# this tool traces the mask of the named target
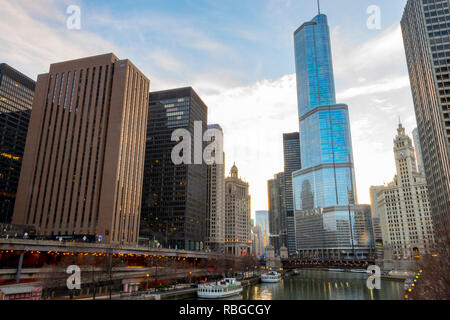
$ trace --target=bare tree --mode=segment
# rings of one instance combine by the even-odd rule
[[[417,300],[450,300],[450,234],[448,233],[437,241],[429,253],[421,256],[417,263],[418,271],[417,277],[411,292],[408,292],[408,299]]]

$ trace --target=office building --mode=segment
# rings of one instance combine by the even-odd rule
[[[28,77],[6,64],[0,64],[0,223],[7,224],[11,223],[19,180],[31,111],[36,83]]]
[[[378,192],[384,188],[384,186],[371,186],[370,189],[371,210],[371,214],[373,226],[375,241],[382,242],[381,230],[380,221],[380,208],[377,201],[377,196]]]
[[[428,198],[427,186],[425,177],[417,171],[414,147],[411,139],[405,133],[405,128],[400,124],[397,130],[397,135],[394,141],[394,151],[397,173],[392,182],[383,188],[379,189],[377,193],[377,202],[380,209],[380,222],[384,246],[391,248],[394,255],[404,260],[404,257],[411,258],[415,255],[421,252],[429,252],[429,248],[433,245],[433,225]]]
[[[282,236],[282,224],[286,215],[285,212],[285,192],[284,171],[275,175],[274,178],[268,181],[268,196],[269,218],[269,237],[270,243],[274,249],[276,254],[278,255],[282,246],[286,247],[287,243],[283,241]]]
[[[437,241],[444,235],[450,235],[450,80],[450,13],[449,0],[408,0],[401,22],[405,50],[410,79],[424,168],[428,189],[428,194]]]
[[[300,122],[300,136],[301,170],[293,172],[293,179],[296,241],[299,254],[316,255],[320,257],[339,256],[348,258],[367,257],[374,246],[370,206],[358,206],[355,184],[352,147],[348,108],[346,104],[336,104],[336,99],[329,28],[326,15],[319,13],[316,17],[300,26],[294,33],[298,102],[298,114]]]
[[[207,165],[203,160],[201,164],[195,164],[193,160],[190,165],[185,163],[175,164],[172,160],[172,151],[179,141],[172,141],[172,133],[178,129],[184,129],[188,131],[191,137],[191,153],[194,154],[195,134],[195,122],[200,122],[202,128],[200,133],[202,137],[207,128],[207,106],[191,87],[163,91],[151,92],[148,110],[148,122],[141,218],[140,233],[140,239],[145,242],[156,243],[164,247],[191,250],[203,250],[206,236],[207,198]],[[206,143],[201,142],[202,151]]]
[[[249,193],[249,185],[238,176],[238,169],[235,164],[231,169],[230,176],[225,179],[225,201],[226,205],[225,214],[225,253],[238,256],[251,254],[252,243],[251,232],[251,199]]]
[[[98,241],[117,244],[136,244],[138,239],[146,128],[147,124],[148,96],[150,81],[128,60],[119,60],[113,53],[52,64],[48,73],[38,76],[13,219],[14,224],[35,226],[37,235],[50,236],[83,236],[97,237]]]
[[[251,226],[252,244],[252,251],[251,251],[256,257],[260,257],[264,256],[265,252],[264,243],[264,238],[262,229],[261,225]]]
[[[296,251],[295,231],[294,214],[294,202],[292,180],[292,173],[302,168],[301,167],[300,142],[299,132],[283,134],[284,167],[285,181],[285,209],[286,215],[285,220],[283,223],[283,230],[284,244],[288,249],[291,254]]]
[[[207,204],[206,237],[206,247],[214,251],[223,251],[225,238],[225,161],[219,163],[215,162],[215,163],[207,166],[207,180],[208,186],[207,191],[208,195]],[[216,129],[220,131],[223,137],[222,128],[218,125],[208,125],[208,129]],[[223,160],[225,159],[225,155],[223,154]]]
[[[262,241],[261,250],[261,255],[265,256],[265,249],[269,244],[269,212],[266,210],[260,210],[255,212],[255,216],[256,224],[257,226],[261,226],[261,243]]]

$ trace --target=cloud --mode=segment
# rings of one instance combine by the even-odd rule
[[[337,89],[338,102],[348,103],[349,108],[359,203],[369,203],[369,189],[371,185],[378,185],[390,181],[395,173],[395,167],[392,142],[395,135],[399,116],[410,133],[416,125],[401,35],[398,26],[394,25],[375,37],[365,42],[356,44],[348,40],[339,38],[339,32],[334,32],[334,44],[337,48],[333,50]],[[209,107],[209,121],[223,125],[225,137],[225,148],[228,170],[235,160],[242,176],[246,177],[250,184],[253,210],[267,209],[267,180],[283,169],[282,133],[298,131],[296,85],[295,73],[274,80],[264,80],[251,85],[229,89],[217,94],[204,94],[204,99]]]
[[[31,1],[20,0],[12,2],[2,2],[2,9],[0,13],[0,40],[2,47],[0,58],[14,66],[20,66],[20,70],[25,70],[31,77],[35,78],[37,74],[47,72],[50,63],[73,59],[81,57],[114,51],[115,47],[112,43],[95,34],[83,31],[72,31],[67,29],[64,2],[58,2],[50,0],[46,0],[44,4]]]
[[[239,174],[249,182],[252,199],[252,212],[267,208],[267,180],[272,179],[274,174],[283,171],[283,154],[282,133],[298,131],[295,76],[290,74],[275,80],[263,80],[249,86],[244,86],[225,90],[218,94],[205,94],[199,90],[200,95],[208,106],[208,123],[217,123],[222,126],[224,133],[224,143],[226,158],[227,175],[234,161],[239,169]]]
[[[224,130],[227,171],[235,160],[241,175],[249,181],[252,195],[252,210],[267,209],[267,180],[283,169],[282,133],[298,131],[297,97],[295,74],[289,74],[281,77],[243,84],[248,72],[246,68],[235,68],[233,62],[239,61],[239,55],[232,46],[227,45],[197,24],[184,18],[153,12],[121,18],[109,15],[102,9],[98,15],[83,12],[82,31],[68,31],[65,26],[67,1],[45,0],[41,1],[18,0],[13,1],[3,1],[0,13],[0,39],[2,46],[0,53],[0,61],[5,61],[34,78],[40,73],[47,72],[50,63],[114,51],[120,58],[130,58],[151,80],[151,91],[191,85],[209,107],[209,123],[220,123]],[[338,100],[349,105],[357,181],[360,202],[369,202],[369,186],[391,181],[395,171],[392,148],[392,140],[395,134],[399,115],[409,132],[416,126],[400,29],[397,23],[362,44],[343,37],[339,26],[334,28],[332,35],[333,58]],[[289,1],[268,1],[274,14],[283,7],[289,5]],[[281,34],[291,51],[292,33]],[[273,45],[282,40],[275,38]],[[101,31],[106,28],[107,32],[102,36]],[[246,38],[254,35],[243,33]],[[264,66],[264,59],[257,63]]]
[[[390,79],[383,79],[376,81],[372,84],[364,85],[366,86],[353,87],[346,89],[342,92],[337,95],[337,99],[340,100],[351,98],[356,96],[365,95],[372,95],[377,93],[381,93],[404,88],[410,85],[409,79],[408,75],[396,78]],[[366,82],[364,81],[360,81],[358,78],[358,82]]]

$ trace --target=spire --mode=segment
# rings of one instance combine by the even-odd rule
[[[402,124],[400,120],[400,117],[399,119],[399,125],[397,130],[399,138],[400,137],[405,136],[405,129]]]
[[[233,167],[231,169],[231,177],[236,178],[238,178],[238,170],[235,164],[235,163],[234,161]]]
[[[320,7],[320,0],[317,0],[318,10],[318,14],[320,15],[321,14]]]

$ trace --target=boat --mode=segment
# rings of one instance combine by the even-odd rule
[[[343,269],[335,269],[329,268],[328,271],[333,272],[345,272],[345,270]]]
[[[198,284],[197,296],[200,298],[217,299],[229,297],[240,294],[243,288],[240,281],[239,283],[235,278],[226,278],[220,281],[213,283]]]
[[[351,269],[350,272],[357,273],[368,273],[367,270],[363,269]]]
[[[266,283],[275,283],[280,281],[281,279],[281,274],[275,271],[269,271],[268,273],[261,275],[261,282]]]

